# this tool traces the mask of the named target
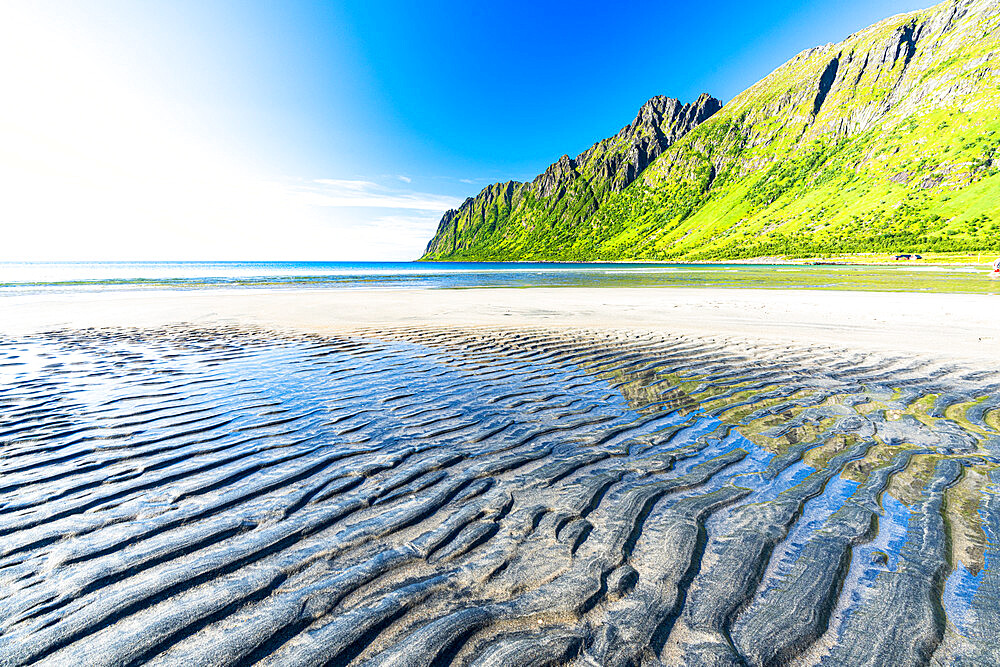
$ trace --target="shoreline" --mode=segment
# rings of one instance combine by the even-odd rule
[[[502,260],[430,259],[420,258],[412,261],[419,263],[463,263],[518,264],[528,263],[589,265],[596,264],[643,264],[666,265],[703,266],[745,265],[756,266],[856,266],[860,267],[917,266],[951,267],[989,269],[995,260],[1000,258],[1000,253],[986,253],[987,259],[980,259],[976,261],[958,261],[958,257],[970,257],[976,253],[956,253],[956,261],[948,261],[947,257],[933,259],[905,260],[894,260],[891,255],[874,254],[868,255],[839,255],[827,257],[789,258],[781,256],[771,256],[735,259],[701,260],[685,260],[679,259],[663,260],[641,259],[605,260]],[[870,259],[870,257],[884,257],[881,259]]]
[[[4,316],[0,320],[0,335],[17,336],[59,329],[108,328],[152,328],[184,324],[198,327],[243,326],[303,333],[329,333],[383,327],[488,327],[570,329],[626,329],[799,345],[820,345],[874,352],[908,353],[940,359],[995,363],[1000,359],[1000,319],[995,316],[997,300],[991,295],[807,290],[648,287],[628,288],[543,287],[523,288],[492,287],[460,289],[359,289],[313,288],[112,291],[100,293],[9,295],[2,298]]]

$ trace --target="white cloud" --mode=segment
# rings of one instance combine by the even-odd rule
[[[474,184],[474,181],[470,179],[462,178],[463,179],[459,179],[459,182],[467,184]]]
[[[399,180],[404,182],[408,184],[412,182],[412,180],[410,177],[403,175],[398,175],[397,177]]]
[[[462,200],[449,196],[387,188],[371,182],[358,180],[316,179],[312,184],[291,189],[298,201],[311,206],[346,208],[375,208],[431,211],[441,213],[448,209],[459,206]]]
[[[375,183],[370,181],[360,180],[330,179],[317,179],[313,182],[341,190],[361,192],[380,187]]]
[[[405,261],[419,258],[437,227],[441,216],[430,213],[418,214],[411,215],[395,215],[377,216],[365,222],[358,222],[342,228],[338,233],[338,240],[347,245],[357,247],[380,248],[380,255],[376,257],[354,255],[343,259],[367,260],[376,259]]]

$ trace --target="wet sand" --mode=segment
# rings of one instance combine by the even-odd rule
[[[206,326],[242,324],[280,330],[318,333],[377,326],[480,326],[609,327],[809,345],[818,344],[881,352],[902,352],[987,363],[1000,360],[1000,296],[978,295],[734,289],[634,288],[493,289],[405,290],[286,289],[125,292],[6,296],[1,300],[0,333],[24,333],[62,327],[151,326],[184,323]]]
[[[693,290],[530,290],[202,293],[10,298],[6,304],[0,346],[0,664],[523,665],[855,665],[996,664],[1000,659],[1000,545],[1000,379],[988,340],[971,343],[984,300],[963,297],[915,298]],[[909,306],[938,316],[932,330]],[[882,320],[894,302],[900,316]]]

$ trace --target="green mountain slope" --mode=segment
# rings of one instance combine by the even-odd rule
[[[916,252],[1000,249],[1000,0],[951,0],[926,10],[892,17],[834,44],[804,51],[714,113],[713,101],[705,95],[688,108],[661,97],[650,101],[632,125],[573,160],[565,156],[530,184],[496,184],[445,215],[427,249],[426,259],[718,259],[776,255],[797,256],[862,252]],[[677,109],[666,126],[675,130],[654,138],[655,150],[630,161],[633,142],[665,124],[661,121],[641,122],[650,106],[669,102]]]
[[[477,197],[468,199],[458,210],[447,211],[438,230],[427,249],[428,255],[455,256],[492,247],[509,255],[552,248],[572,241],[583,223],[590,219],[608,199],[628,188],[653,160],[672,144],[721,108],[721,102],[704,94],[692,105],[683,105],[675,99],[656,96],[643,105],[634,121],[613,137],[600,141],[574,159],[564,155],[530,183],[512,181],[487,187]],[[516,239],[507,232],[514,221],[521,226]]]

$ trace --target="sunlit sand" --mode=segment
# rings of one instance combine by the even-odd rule
[[[496,290],[291,290],[22,295],[7,298],[0,341],[0,481],[0,623],[0,663],[183,664],[205,659],[219,664],[428,664],[437,659],[463,664],[508,665],[586,655],[605,665],[745,656],[761,665],[797,656],[843,664],[910,664],[933,646],[945,658],[996,656],[993,636],[1000,626],[993,572],[1000,507],[990,482],[1000,459],[1000,374],[975,359],[995,355],[999,327],[984,308],[990,297],[757,291],[568,289]]]

